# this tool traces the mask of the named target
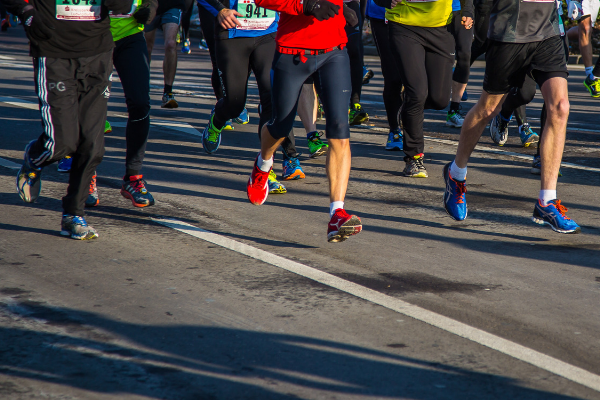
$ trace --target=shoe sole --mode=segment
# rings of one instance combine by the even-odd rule
[[[234,118],[234,122],[241,125],[244,125],[249,123],[249,120],[240,120],[236,118],[235,120]]]
[[[522,142],[522,146],[525,148],[529,147],[532,144],[534,144],[538,142],[539,140],[539,136],[535,135],[532,135],[532,137],[528,138],[526,142]]]
[[[284,189],[279,188],[272,191],[269,191],[269,194],[285,194],[287,193],[287,189],[283,188]],[[261,204],[263,204],[262,202]]]
[[[328,235],[328,243],[335,243],[342,242],[346,240],[351,236],[358,234],[362,231],[362,226],[361,221],[357,216],[352,216],[350,220],[349,220],[341,226],[337,232],[330,232]]]
[[[61,230],[60,234],[63,236],[67,236],[73,239],[78,240],[89,240],[98,238],[100,236],[95,232],[88,232],[85,236],[79,237],[75,236],[69,231]]]
[[[462,128],[462,124],[460,125],[447,121],[446,124],[446,126],[456,128]]]
[[[419,172],[419,173],[411,175],[404,173],[405,178],[406,177],[417,178],[428,178],[428,176],[427,172]]]
[[[172,99],[173,100],[169,100],[168,102],[161,105],[161,108],[165,108],[170,109],[178,108],[178,104],[176,100]]]
[[[85,207],[91,208],[93,207],[97,207],[99,204],[99,199],[97,199],[94,204],[90,203],[85,202],[87,203],[85,203]]]
[[[225,125],[223,128],[223,130],[234,130],[234,127],[230,125]]]
[[[319,156],[324,155],[328,152],[328,146],[323,146],[322,148],[318,150],[314,153],[310,155],[310,158],[315,158]]]
[[[281,179],[284,180],[288,181],[291,180],[296,180],[303,179],[305,178],[305,174],[300,171],[296,171],[296,172],[290,175],[286,176],[282,176]]]
[[[578,227],[575,229],[570,231],[566,230],[559,229],[550,223],[540,218],[538,218],[534,216],[532,216],[532,221],[537,224],[542,225],[547,225],[551,227],[554,232],[565,234],[576,234],[580,233],[581,229],[582,228]]]
[[[121,195],[125,198],[131,201],[133,205],[134,206],[138,208],[142,208],[151,206],[155,204],[155,202],[151,200],[148,204],[138,203],[134,200],[133,196],[128,192],[122,189],[121,190]]]

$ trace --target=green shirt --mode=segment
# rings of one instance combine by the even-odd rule
[[[142,0],[134,0],[133,3],[132,8],[128,14],[114,15],[110,14],[110,28],[114,41],[117,41],[121,39],[143,31],[144,25],[137,22],[133,15],[142,4]]]

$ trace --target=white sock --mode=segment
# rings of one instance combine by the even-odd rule
[[[268,160],[263,160],[261,154],[259,154],[258,157],[257,161],[257,165],[260,170],[264,172],[269,172],[272,167],[273,163],[273,158],[272,158]]]
[[[594,66],[590,66],[592,67],[586,67],[585,70],[586,76],[593,80],[595,79],[595,77],[593,73]]]
[[[330,217],[334,215],[335,210],[339,209],[339,208],[343,209],[344,207],[344,202],[342,201],[335,201],[330,203]]]
[[[450,167],[450,174],[453,179],[459,181],[463,181],[466,179],[467,171],[467,167],[463,168],[458,167],[455,162],[456,161],[453,161]]]
[[[542,205],[545,206],[552,200],[556,199],[557,197],[557,191],[555,190],[540,190],[539,195],[539,199]]]

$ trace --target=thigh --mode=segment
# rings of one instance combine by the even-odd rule
[[[221,84],[224,90],[225,98],[229,98],[229,100],[238,100],[245,97],[248,78],[248,70],[250,62],[250,56],[253,50],[254,38],[232,38],[230,39],[218,39],[215,41],[217,62]]]
[[[393,56],[399,69],[401,79],[405,88],[405,97],[406,101],[417,100],[425,101],[427,94],[427,73],[424,67],[425,63],[426,51],[421,38],[419,38],[413,33],[396,23],[388,22],[390,43]]]
[[[454,57],[451,55],[455,45],[454,37],[446,30],[442,28],[429,28],[423,33],[427,40],[425,58],[425,67],[427,79],[429,108],[440,109],[446,107],[450,96],[452,80],[452,69],[454,62]]]
[[[399,72],[391,52],[389,35],[388,30],[388,24],[383,20],[374,19],[372,18],[370,22],[374,40],[380,57],[382,73],[384,77],[388,77],[390,79],[400,80],[398,76]]]
[[[79,92],[79,125],[81,132],[81,141],[88,140],[85,138],[94,138],[98,134],[103,134],[106,116],[108,99],[110,94],[108,88],[109,80],[109,76],[112,72],[113,67],[112,58],[113,51],[111,51],[90,57],[80,58],[77,74],[83,78],[78,80]]]
[[[337,50],[323,55],[325,59],[318,67],[316,78],[319,82],[320,90],[320,97],[326,117],[326,134],[328,139],[346,139],[350,137],[348,118],[348,105],[350,101],[351,82],[349,65],[350,63],[348,55],[345,50]]]
[[[525,77],[528,72],[529,68],[528,44],[506,43],[492,41],[486,55],[486,66],[483,84],[483,89],[490,94],[505,94],[509,92],[512,87],[520,87],[524,84]]]
[[[172,22],[164,24],[163,25],[164,42],[166,46],[166,44],[171,41],[175,41],[179,27],[179,24],[171,23]]]
[[[254,74],[257,84],[261,101],[264,107],[266,102],[271,103],[271,67],[276,50],[275,33],[261,37],[257,42],[257,45],[250,55],[250,66]]]
[[[134,105],[149,104],[150,100],[149,91],[150,70],[149,67],[147,47],[142,33],[138,33],[124,38],[116,42],[116,45],[113,56],[113,63],[121,81],[128,107]]]

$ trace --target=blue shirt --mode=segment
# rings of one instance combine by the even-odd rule
[[[461,9],[461,7],[460,0],[453,0],[452,7],[452,11],[460,11]]]
[[[370,18],[385,20],[385,16],[386,10],[385,8],[377,5],[372,1],[374,0],[368,0],[366,10],[366,15]]]

